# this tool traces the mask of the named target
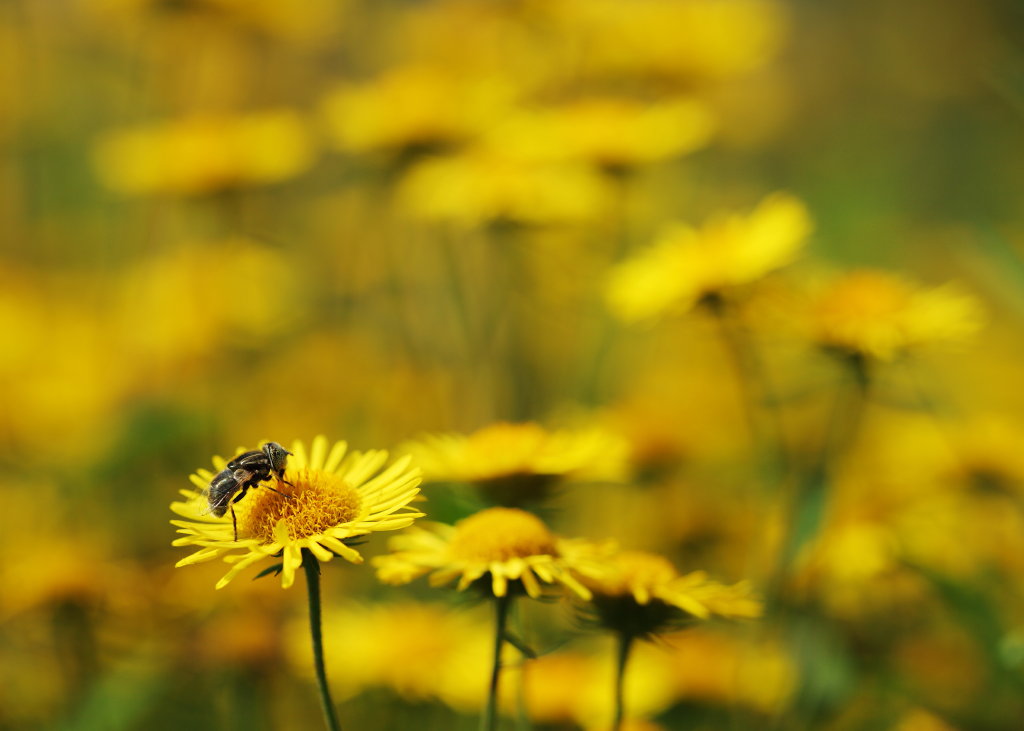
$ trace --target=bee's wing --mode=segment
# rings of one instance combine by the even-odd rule
[[[213,514],[218,517],[223,516],[231,500],[241,487],[245,479],[251,478],[251,473],[241,469],[233,470],[226,468],[216,475],[205,489],[204,494],[210,504],[203,514]]]

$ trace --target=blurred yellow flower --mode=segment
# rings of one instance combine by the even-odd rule
[[[239,539],[235,541],[231,516],[210,516],[207,498],[200,492],[182,490],[187,500],[172,503],[171,510],[187,520],[171,520],[183,536],[172,543],[178,546],[197,546],[201,549],[175,564],[179,567],[220,558],[234,566],[215,586],[221,589],[243,570],[260,560],[283,552],[281,571],[283,588],[293,584],[296,570],[302,563],[302,549],[308,549],[319,561],[329,561],[336,555],[358,564],[364,560],[345,540],[372,532],[402,529],[424,514],[407,507],[419,491],[419,469],[411,468],[409,456],[401,458],[382,471],[389,454],[382,450],[348,453],[346,442],[337,442],[328,450],[328,440],[320,435],[313,440],[309,456],[302,441],[293,442],[284,482],[278,481],[274,488],[291,496],[290,500],[272,491],[253,488],[245,499],[235,504]],[[190,479],[201,492],[207,488],[216,472],[200,468]],[[223,469],[227,461],[219,457],[214,459],[215,471]]]
[[[948,425],[947,432],[952,441],[954,462],[950,471],[969,485],[983,491],[1014,494],[1024,494],[1024,452],[1020,449],[1024,441],[1024,424],[1005,415],[983,414],[960,423]]]
[[[564,24],[567,38],[591,51],[582,57],[585,72],[596,76],[649,75],[700,84],[717,82],[747,73],[767,64],[780,46],[787,30],[782,4],[768,0],[683,0],[672,2],[661,0],[636,0],[626,3],[615,0],[558,0],[548,11]]]
[[[108,133],[97,142],[94,149],[94,161],[101,180],[114,191],[128,195],[152,194],[189,195],[209,193],[231,187],[277,183],[299,175],[313,164],[315,153],[314,144],[304,119],[296,112],[285,108],[237,115],[199,114]]]
[[[115,344],[121,334],[111,330],[108,310],[94,302],[84,280],[63,276],[54,280],[27,269],[0,263],[0,319],[4,324],[4,339],[0,354],[0,380],[4,385],[4,407],[0,412],[0,429],[7,440],[23,451],[21,461],[37,453],[49,465],[67,458],[73,465],[89,455],[117,429],[120,402],[133,386],[136,365],[133,358]]]
[[[603,559],[601,574],[584,579],[584,583],[592,590],[594,603],[602,620],[613,619],[611,626],[616,627],[621,614],[630,622],[643,620],[637,607],[673,607],[699,619],[707,619],[713,615],[737,618],[755,618],[761,615],[762,608],[760,600],[755,597],[748,582],[743,582],[730,586],[709,580],[702,570],[681,576],[669,560],[657,554],[641,551],[622,551]],[[647,635],[651,630],[638,633]]]
[[[670,649],[671,673],[677,695],[691,701],[744,705],[769,714],[781,709],[799,686],[799,672],[795,661],[788,653],[783,643],[769,637],[732,636],[707,623],[678,633],[663,635],[658,645]]]
[[[648,319],[671,312],[685,312],[705,297],[722,295],[739,286],[748,284],[789,263],[796,257],[811,229],[811,220],[803,203],[791,195],[776,193],[766,198],[747,216],[732,214],[713,217],[698,231],[687,225],[677,224],[666,230],[653,246],[616,266],[611,271],[606,291],[607,302],[612,312],[623,321],[632,322]]]
[[[624,477],[628,447],[626,442],[609,431],[597,428],[549,430],[535,422],[516,423],[496,422],[467,435],[455,434],[426,435],[403,446],[422,467],[426,481],[453,481],[483,484],[509,478],[533,478],[544,481],[556,478],[575,479],[611,480]]]
[[[508,222],[528,225],[569,224],[591,220],[600,215],[614,199],[610,183],[587,165],[518,159],[512,156],[474,149],[458,155],[425,159],[413,167],[399,186],[397,193],[403,208],[416,217],[470,227],[497,222]]]
[[[458,77],[451,72],[428,67],[411,66],[391,70],[379,78],[361,83],[347,83],[334,89],[322,100],[322,111],[327,128],[338,148],[346,151],[367,152],[444,143],[462,140],[483,130],[508,104],[509,92],[499,79]]]
[[[696,100],[680,98],[653,104],[645,104],[623,98],[594,97],[557,107],[524,112],[495,127],[484,143],[518,158],[545,160],[576,160],[598,164],[610,169],[618,169],[682,155],[705,146],[710,140],[715,121],[707,106]]]
[[[976,300],[950,286],[921,288],[894,274],[881,271],[861,270],[842,275],[823,287],[814,297],[810,305],[809,319],[810,337],[819,345],[846,353],[889,361],[917,347],[937,342],[963,339],[979,329],[982,322],[981,308]]]
[[[480,586],[486,593],[496,597],[505,596],[520,589],[533,599],[542,596],[541,583],[561,584],[582,598],[590,598],[590,591],[579,581],[577,574],[595,572],[593,559],[576,552],[574,543],[555,536],[539,518],[523,510],[512,508],[488,508],[453,525],[433,524],[430,530],[416,528],[389,541],[392,553],[372,559],[380,580],[389,584],[405,584],[427,573],[432,586],[442,586],[458,578],[457,589],[461,591],[482,579]]]
[[[123,349],[131,354],[135,369],[141,378],[151,377],[154,370],[179,371],[206,357],[218,355],[225,347],[261,343],[285,330],[293,323],[298,311],[298,288],[296,272],[286,256],[272,248],[240,237],[227,240],[189,243],[140,260],[127,267],[111,288],[115,306],[110,321],[124,342]],[[246,296],[242,294],[247,287],[256,282],[273,282],[273,286],[261,287],[259,296]]]
[[[522,687],[523,701],[530,719],[536,724],[567,725],[571,724],[595,731],[608,731],[608,720],[612,715],[612,699],[609,689],[612,685],[614,668],[604,656],[587,651],[570,650],[551,653],[531,660],[522,666]],[[668,708],[677,696],[672,659],[662,648],[639,648],[632,662],[625,689],[632,715],[643,717],[652,716]],[[635,719],[621,727],[625,729],[657,728],[645,726],[641,720]]]
[[[487,650],[494,633],[485,616],[438,604],[405,601],[392,604],[352,605],[324,612],[323,620],[328,646],[326,652],[329,676],[345,696],[352,696],[370,688],[389,688],[401,697],[416,701],[438,698],[443,693],[444,677],[450,667],[461,656],[460,645],[476,641],[481,648],[479,669],[481,675],[487,671]],[[295,640],[290,647],[297,669],[311,666],[309,643],[299,639],[308,632],[303,623],[297,623],[293,632]]]

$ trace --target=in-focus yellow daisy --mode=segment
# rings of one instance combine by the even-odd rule
[[[348,539],[373,532],[405,528],[424,514],[409,508],[409,502],[419,493],[420,470],[410,467],[411,457],[402,457],[383,470],[389,454],[381,449],[347,453],[346,442],[337,442],[331,447],[324,436],[315,437],[308,453],[302,440],[293,442],[283,481],[274,481],[272,486],[289,497],[261,487],[252,488],[235,506],[239,539],[235,541],[231,515],[211,516],[207,497],[202,492],[182,491],[187,500],[172,503],[171,509],[185,519],[171,521],[182,535],[173,545],[199,547],[198,551],[176,563],[177,567],[221,558],[232,567],[216,585],[219,590],[250,565],[268,557],[281,555],[282,586],[288,588],[294,581],[296,570],[302,563],[303,548],[320,561],[329,561],[336,555],[354,563],[363,562],[362,556],[346,543]],[[202,468],[189,478],[200,491],[205,490],[216,473]],[[214,461],[215,471],[223,469],[227,461],[217,456]]]
[[[727,295],[733,288],[751,283],[792,261],[798,254],[812,228],[810,217],[803,203],[792,195],[777,193],[766,198],[747,216],[732,214],[713,217],[699,231],[687,225],[677,224],[666,230],[653,246],[616,266],[611,272],[606,291],[608,306],[616,317],[627,322],[641,321],[671,312],[684,312],[705,298]]]
[[[975,332],[981,325],[981,308],[974,299],[950,286],[927,288],[918,287],[894,274],[880,271],[862,270],[845,274],[822,288],[812,300],[810,314],[810,337],[822,346],[844,353],[889,361],[912,349],[937,342],[961,339]]]
[[[590,599],[591,593],[580,581],[579,576],[595,573],[595,561],[577,551],[575,543],[558,537],[535,515],[520,509],[495,507],[483,510],[451,526],[433,523],[430,530],[416,528],[388,541],[393,553],[373,558],[380,580],[389,584],[405,584],[429,572],[431,585],[442,586],[458,578],[457,590],[476,584],[493,597],[504,597],[521,588],[529,597],[538,598],[542,593],[541,583],[562,585],[583,599]]]
[[[484,427],[468,435],[456,434],[427,435],[404,446],[422,468],[427,481],[469,482],[483,487],[497,503],[518,506],[544,497],[551,486],[563,479],[614,481],[625,477],[628,446],[626,442],[609,431],[598,428],[548,430],[535,422],[519,423],[498,422]]]

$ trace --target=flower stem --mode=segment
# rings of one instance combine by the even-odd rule
[[[756,449],[762,452],[767,465],[776,477],[780,477],[785,463],[784,434],[782,417],[778,405],[778,400],[764,364],[744,324],[733,306],[720,295],[710,295],[703,301],[715,320],[724,348],[736,374],[737,385],[751,439]]]
[[[618,647],[617,652],[617,662],[614,693],[615,709],[615,715],[612,727],[612,731],[619,731],[625,716],[624,695],[624,683],[626,667],[635,636],[631,633],[623,631],[617,634]]]
[[[326,725],[329,731],[340,731],[341,727],[338,720],[335,706],[331,698],[325,672],[321,625],[320,572],[320,566],[315,556],[305,547],[302,551],[302,565],[305,570],[307,580],[311,636],[318,687]]]
[[[830,417],[823,431],[822,439],[816,455],[798,478],[786,515],[786,531],[773,575],[769,579],[766,594],[769,605],[777,602],[801,549],[817,536],[826,513],[833,473],[837,464],[854,443],[859,433],[867,404],[871,381],[871,374],[862,358],[850,356],[844,359],[843,364],[847,372],[846,382],[837,388]]]
[[[497,695],[501,666],[501,654],[505,639],[506,627],[511,601],[508,595],[495,598],[495,605],[496,615],[494,653],[492,670],[487,700],[484,713],[481,717],[480,731],[492,731],[496,728],[497,708]]]

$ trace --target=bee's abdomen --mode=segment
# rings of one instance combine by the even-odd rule
[[[239,483],[231,469],[224,469],[213,478],[210,484],[208,494],[211,514],[221,518],[226,511],[231,497],[240,487]]]

